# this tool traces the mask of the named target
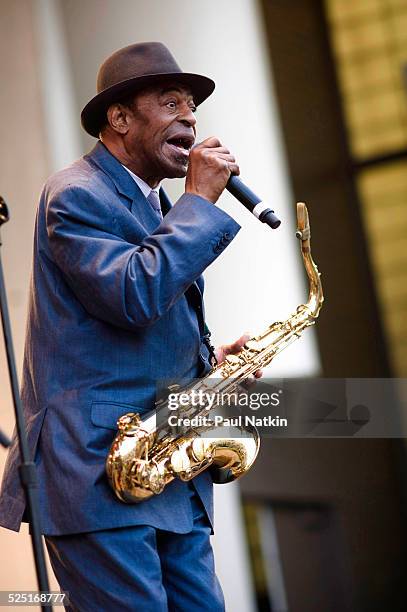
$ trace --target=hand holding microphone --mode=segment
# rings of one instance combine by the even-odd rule
[[[192,147],[189,156],[188,172],[186,178],[186,192],[201,196],[213,203],[217,201],[226,186],[227,182],[232,174],[238,175],[240,171],[234,156],[230,152],[227,148],[223,146],[217,137],[211,137]]]
[[[272,229],[276,229],[282,223],[268,206],[237,177],[240,171],[235,159],[228,149],[221,144],[218,138],[210,137],[192,148],[190,153],[188,171],[186,179],[186,192],[195,194],[215,203],[225,188],[235,197],[253,214],[261,221],[269,225]]]

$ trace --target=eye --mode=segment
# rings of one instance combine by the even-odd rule
[[[197,107],[193,104],[190,105],[190,110],[194,113],[196,113],[197,109]]]
[[[177,106],[177,105],[175,100],[171,100],[166,103],[167,107],[171,109],[171,110],[175,110]]]

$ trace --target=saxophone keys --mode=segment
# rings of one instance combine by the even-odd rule
[[[161,465],[157,464],[151,466],[149,478],[149,485],[151,490],[156,494],[158,494],[162,492],[166,484],[165,479],[165,474],[163,469]]]
[[[141,420],[139,414],[130,412],[121,416],[117,421],[117,426],[120,431],[127,435],[136,433],[140,426]]]
[[[172,453],[170,461],[171,468],[174,473],[178,475],[181,474],[189,474],[191,471],[191,462],[185,450],[186,449],[177,449]]]
[[[230,354],[226,356],[225,360],[228,364],[233,365],[239,365],[240,363],[240,359],[238,355]]]
[[[155,494],[160,494],[163,490],[165,486],[165,480],[162,473],[157,465],[149,465],[148,461],[137,460],[132,467],[131,474],[133,482],[140,484],[145,488],[150,490]]]
[[[225,378],[227,378],[245,362],[237,355],[231,354],[226,356],[224,361],[220,365],[220,369],[221,375]]]
[[[212,462],[212,458],[213,459],[211,450],[208,445],[208,439],[198,437],[193,440],[192,447],[192,452],[196,460],[200,462]]]
[[[256,340],[250,340],[246,342],[245,347],[246,348],[251,351],[253,351],[257,353],[261,351],[261,348],[259,344]]]

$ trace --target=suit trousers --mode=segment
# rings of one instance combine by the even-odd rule
[[[178,534],[143,525],[63,536],[49,536],[45,538],[52,567],[62,590],[68,593],[70,603],[66,610],[77,612],[224,612],[224,602],[221,588],[215,573],[213,553],[210,542],[210,526],[202,503],[190,483],[190,498],[194,521],[192,531],[186,534]]]

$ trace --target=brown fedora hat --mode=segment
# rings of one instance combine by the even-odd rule
[[[161,42],[146,42],[131,45],[117,51],[107,58],[99,69],[97,80],[97,95],[90,100],[83,109],[81,115],[82,126],[91,136],[98,137],[101,128],[106,121],[106,112],[111,104],[117,102],[132,92],[136,92],[148,86],[169,81],[174,81],[189,86],[192,92],[195,104],[199,106],[213,91],[216,85],[210,78],[192,73],[183,73],[171,53]]]

